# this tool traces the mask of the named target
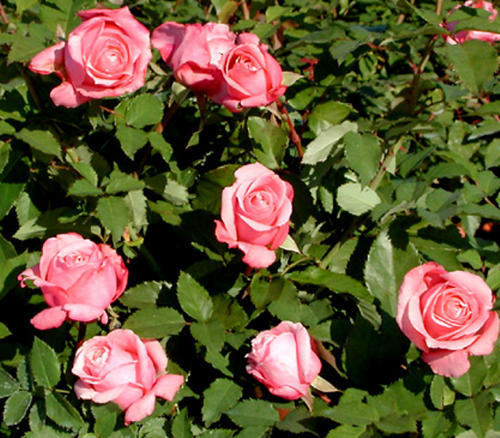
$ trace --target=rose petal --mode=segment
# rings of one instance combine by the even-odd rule
[[[167,374],[159,377],[153,387],[153,391],[156,396],[160,397],[169,401],[172,401],[175,396],[177,392],[184,382],[184,377],[181,375],[171,374]]]
[[[45,330],[60,327],[66,319],[67,315],[65,311],[59,306],[57,307],[53,307],[43,310],[33,317],[30,321],[32,325],[36,328],[40,330]]]
[[[482,327],[480,337],[470,346],[468,348],[469,353],[475,355],[486,355],[491,354],[494,348],[499,332],[499,318],[496,312],[492,311],[488,320],[484,326]]]
[[[168,360],[165,352],[163,348],[159,342],[155,340],[149,341],[144,341],[145,346],[148,354],[151,359],[152,360],[157,372],[164,372],[168,364]]]
[[[130,405],[127,409],[125,413],[125,419],[124,423],[128,426],[130,423],[134,422],[139,421],[153,413],[155,406],[155,397],[153,392],[149,392],[143,397]]]
[[[243,258],[243,262],[244,262],[253,268],[259,269],[262,268],[266,268],[272,264],[276,260],[276,256],[274,251],[270,250],[264,246],[255,245],[243,242],[238,242],[238,248],[246,254]]]
[[[468,359],[468,354],[466,350],[459,350],[455,351],[447,350],[434,350],[429,352],[424,352],[422,356],[423,360],[430,366],[434,373],[447,377],[459,377],[467,372],[470,367],[470,363]]]

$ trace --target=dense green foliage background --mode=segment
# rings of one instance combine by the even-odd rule
[[[408,436],[469,438],[500,436],[500,350],[487,357],[471,357],[472,369],[458,380],[434,375],[394,322],[398,287],[407,270],[431,259],[451,270],[468,270],[484,277],[494,292],[500,288],[500,178],[498,54],[495,47],[479,40],[452,47],[435,35],[444,31],[438,25],[456,2],[422,0],[240,1],[148,0],[123,2],[150,31],[167,20],[186,22],[223,21],[235,31],[253,31],[268,44],[285,71],[290,86],[279,104],[234,114],[209,101],[201,112],[195,97],[176,82],[155,49],[145,87],[128,96],[91,102],[72,110],[53,106],[48,94],[60,79],[32,74],[26,67],[31,57],[64,36],[80,22],[75,12],[98,6],[94,0],[2,0],[0,19],[0,350],[0,397],[4,397],[0,435],[16,437],[152,437],[248,438],[289,436],[348,437]],[[169,370],[188,377],[173,403],[158,401],[154,415],[125,428],[119,408],[78,401],[73,393],[72,359],[78,338],[78,325],[64,324],[60,329],[36,332],[28,320],[46,305],[38,289],[19,289],[16,275],[37,262],[44,239],[70,230],[114,246],[125,259],[130,272],[129,289],[113,306],[112,327],[132,328],[140,337],[161,339],[169,357]],[[295,186],[291,240],[278,254],[278,261],[267,270],[248,272],[239,253],[214,240],[214,220],[219,216],[221,188],[232,183],[235,168],[258,160]],[[301,401],[289,402],[273,397],[244,370],[251,337],[283,320],[301,321],[324,347],[322,376],[341,390],[329,395],[316,394],[312,414]],[[500,32],[499,20],[491,24],[482,11],[458,10],[459,26]],[[110,330],[94,322],[87,327],[86,338]],[[117,7],[120,1],[102,1],[99,6]]]

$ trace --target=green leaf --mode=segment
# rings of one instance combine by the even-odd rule
[[[342,425],[337,427],[329,432],[326,438],[359,438],[363,437],[366,430],[366,428],[357,426],[346,425]]]
[[[154,309],[145,309],[137,311],[126,320],[124,327],[133,331],[142,338],[161,338],[166,336],[175,335],[181,331],[185,324],[183,317],[175,309],[165,307]]]
[[[37,4],[37,0],[15,0],[16,8],[16,12],[20,17],[25,10],[30,8],[36,4]]]
[[[0,369],[0,398],[8,397],[14,393],[19,389],[19,383],[8,373],[1,368]]]
[[[220,378],[211,383],[209,388],[204,391],[203,396],[204,400],[203,402],[202,415],[204,423],[208,426],[213,423],[218,421],[223,413],[234,407],[242,395],[242,388],[232,381],[227,379]]]
[[[364,300],[370,302],[373,300],[368,291],[360,282],[347,275],[336,273],[322,269],[318,267],[310,266],[304,270],[295,272],[287,276],[287,278],[300,284],[311,284],[324,287],[335,293],[347,293],[361,300]]]
[[[455,400],[455,393],[448,387],[444,378],[439,375],[435,375],[430,386],[430,397],[433,404],[437,409],[442,410],[446,406],[453,404]]]
[[[84,424],[83,420],[79,413],[65,397],[57,393],[48,393],[45,399],[47,416],[57,424],[62,427],[74,430],[81,428]]]
[[[371,210],[381,202],[381,200],[376,192],[369,187],[362,187],[362,185],[358,183],[354,183],[350,182],[342,185],[338,188],[337,195],[337,202],[341,208],[354,215],[359,216]]]
[[[88,180],[84,178],[76,180],[72,183],[68,190],[68,195],[80,197],[95,196],[99,196],[103,193],[101,189],[97,187]]]
[[[116,167],[110,175],[108,184],[106,186],[106,192],[109,194],[116,194],[122,192],[126,192],[143,189],[145,186],[144,182],[135,178],[131,175],[122,172]]]
[[[498,59],[496,50],[491,45],[486,42],[478,40],[470,40],[462,44],[451,45],[447,44],[442,50],[451,62],[452,62],[459,77],[475,94],[478,94],[486,82],[492,78],[498,67]]]
[[[279,277],[270,281],[269,276],[264,274],[259,273],[253,276],[250,286],[250,297],[256,308],[263,308],[280,297],[285,283],[283,279]]]
[[[288,141],[288,136],[283,130],[272,123],[260,117],[250,116],[247,122],[249,136],[262,148],[258,149],[254,149],[254,151],[258,161],[267,167],[273,169],[277,169],[281,167],[281,163],[283,159],[286,148],[285,147]]]
[[[243,428],[261,426],[263,427],[272,425],[279,420],[279,414],[272,404],[263,400],[248,399],[238,403],[235,407],[228,411],[226,413],[234,423]]]
[[[446,432],[451,428],[452,424],[450,420],[446,416],[444,412],[439,412],[429,410],[426,417],[422,421],[422,430],[424,438],[444,437],[451,436]]]
[[[181,271],[177,285],[177,295],[180,305],[184,312],[196,320],[206,322],[211,316],[213,312],[213,304],[209,294],[197,281],[193,279],[191,275]]]
[[[173,150],[170,144],[166,141],[161,133],[156,132],[152,132],[148,133],[148,139],[153,149],[161,154],[165,162],[169,162],[172,156]]]
[[[60,365],[56,354],[51,347],[37,337],[35,337],[29,359],[31,368],[35,381],[40,385],[46,388],[51,388],[59,382],[60,376]]]
[[[458,421],[461,425],[469,427],[475,432],[478,438],[483,438],[488,430],[490,429],[492,422],[491,394],[487,392],[483,392],[476,397],[461,400],[457,400],[455,404],[455,414]]]
[[[32,394],[26,391],[18,391],[11,395],[7,400],[4,407],[3,417],[4,421],[7,426],[12,426],[17,424],[23,420],[30,405],[32,400]]]
[[[140,228],[148,225],[148,222],[146,198],[142,190],[135,190],[127,193],[127,194],[124,198],[129,208],[131,214],[131,218],[132,222],[135,227]]]
[[[4,323],[0,322],[0,339],[2,339],[12,334],[8,328]],[[1,387],[1,382],[0,385]]]
[[[10,146],[6,143],[2,142],[0,142],[0,173],[2,172],[5,167],[8,163],[11,150]]]
[[[99,198],[97,205],[97,213],[100,220],[105,227],[112,232],[113,242],[118,242],[120,239],[125,229],[129,222],[129,215],[130,213],[127,204],[123,198],[117,197],[107,197],[105,198]]]
[[[148,281],[150,282],[145,282],[127,290],[120,299],[120,302],[126,306],[132,308],[152,308],[156,307],[156,301],[162,288],[162,283],[154,281]]]
[[[81,19],[78,17],[77,12],[85,8],[86,0],[75,0],[71,1],[63,0],[51,0],[51,2],[47,4],[43,4],[40,9],[40,15],[41,21],[52,29],[54,33],[60,28],[65,36],[75,27],[80,23]]]
[[[9,156],[9,161],[0,174],[0,219],[2,219],[10,210],[21,194],[26,184],[27,176],[27,170],[23,163],[19,160],[22,154],[18,153],[11,153]]]
[[[191,431],[189,419],[187,409],[185,408],[180,410],[173,420],[172,425],[172,437],[179,438],[192,438],[193,436]]]
[[[116,136],[120,142],[122,149],[127,156],[133,161],[135,153],[148,143],[148,138],[146,134],[141,130],[131,127],[129,127],[123,124],[118,124],[116,131]]]
[[[55,156],[61,160],[62,160],[61,148],[58,142],[51,132],[47,130],[32,129],[24,128],[16,134],[16,137],[21,140],[28,144],[33,148],[45,154]]]
[[[323,103],[314,106],[308,118],[308,125],[313,132],[318,136],[323,131],[333,126],[340,124],[353,110],[351,106],[341,102],[331,101]]]
[[[224,326],[217,320],[206,322],[196,322],[191,324],[190,329],[192,336],[202,345],[206,347],[210,351],[215,353],[220,351],[224,345],[225,333]]]
[[[450,379],[454,389],[465,396],[472,396],[476,394],[481,390],[483,382],[487,375],[488,370],[483,357],[476,356],[472,356],[469,358],[471,365],[469,371],[460,377]]]
[[[363,135],[353,132],[348,132],[344,137],[345,155],[352,169],[357,172],[360,177],[361,183],[365,186],[369,184],[377,172],[380,164],[381,154],[381,148],[377,137],[370,135]]]
[[[313,165],[327,160],[330,156],[334,146],[339,142],[346,133],[352,131],[357,132],[358,127],[356,123],[345,121],[342,124],[330,127],[326,130],[321,132],[312,142],[308,144],[302,160],[302,164],[306,164]]]
[[[378,298],[381,304],[381,308],[387,312],[387,313],[395,318],[397,305],[397,295],[404,276],[410,269],[420,264],[420,262],[417,251],[410,245],[404,250],[394,247],[386,231],[380,233],[370,249],[364,272],[365,281],[369,291],[374,297]]]
[[[121,410],[116,404],[112,403],[101,404],[91,404],[91,410],[93,415],[95,419],[94,432],[100,437],[108,437],[113,431],[116,425],[118,416],[121,412]]]
[[[157,98],[150,94],[140,94],[132,99],[127,108],[125,117],[126,123],[136,128],[143,128],[146,126],[162,122],[164,106]]]

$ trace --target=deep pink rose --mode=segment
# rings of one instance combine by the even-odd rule
[[[55,105],[61,105],[71,109],[92,99],[117,96],[134,91],[144,85],[147,68],[152,56],[150,46],[149,30],[136,20],[127,7],[118,9],[94,9],[78,12],[83,22],[68,35],[67,42],[61,42],[42,51],[31,60],[29,67],[32,71],[41,74],[55,73],[62,79],[62,83],[51,91],[50,95]]]
[[[220,71],[223,54],[234,46],[236,37],[226,24],[208,23],[202,25],[198,23],[192,24],[181,24],[174,22],[166,22],[154,30],[152,36],[152,45],[159,50],[163,59],[173,70],[176,80],[195,91],[202,93],[211,93],[216,92],[220,85],[221,77]]]
[[[273,395],[290,400],[295,400],[307,394],[310,385],[317,377],[321,369],[321,362],[314,350],[310,335],[302,324],[283,321],[276,327],[259,333],[252,341],[252,350],[247,356],[248,363],[246,370],[260,382],[264,384]]]
[[[74,387],[77,398],[91,400],[97,403],[115,402],[125,413],[125,425],[138,421],[153,413],[155,405],[155,398],[159,397],[171,401],[184,381],[183,375],[166,374],[166,368],[168,360],[164,350],[157,340],[142,340],[131,330],[116,329],[105,336],[96,336],[84,342],[76,353],[72,369],[72,373],[79,377]]]
[[[222,82],[218,92],[209,96],[212,100],[225,106],[234,113],[240,111],[245,107],[254,107],[266,105],[276,100],[285,93],[286,86],[282,84],[283,74],[280,64],[267,51],[268,47],[260,42],[256,34],[244,33],[239,35],[236,46],[224,54],[221,64]]]
[[[453,45],[458,43],[462,44],[466,41],[475,39],[485,41],[489,43],[492,43],[496,41],[500,41],[500,34],[492,32],[472,30],[463,30],[457,32],[452,35],[444,35],[445,41]],[[490,12],[489,20],[493,22],[496,18],[498,13],[491,2],[479,0],[468,0],[463,5],[459,5],[455,7],[450,11],[449,15],[451,15],[454,11],[463,6],[478,9],[483,9]],[[441,26],[444,27],[449,31],[453,33],[458,23],[457,20],[447,23],[442,23]]]
[[[236,181],[231,186],[224,188],[222,195],[221,216],[222,221],[216,220],[216,227],[215,234],[218,241],[228,244],[230,248],[237,247],[246,254],[242,260],[253,268],[264,268],[272,264],[276,258],[274,250],[282,244],[288,235],[290,216],[292,212],[293,188],[288,182],[284,181],[276,174],[259,163],[244,165],[235,172]]]
[[[128,278],[128,271],[121,257],[109,246],[105,244],[97,244],[84,238],[76,233],[58,234],[46,240],[43,245],[39,264],[22,272],[18,278],[24,288],[26,280],[33,280],[34,284],[42,289],[45,300],[50,307],[42,311],[30,320],[36,328],[41,330],[59,327],[66,319],[78,321],[89,322],[100,318],[101,322],[106,323],[108,319],[105,309],[122,294],[126,287]]]
[[[479,276],[465,271],[448,272],[440,265],[434,262],[429,262],[409,271],[405,276],[399,292],[396,321],[404,334],[423,351],[423,360],[430,365],[434,373],[450,377],[458,377],[467,372],[470,366],[468,355],[487,355],[491,353],[499,332],[499,319],[497,313],[492,310],[494,299],[491,289]]]

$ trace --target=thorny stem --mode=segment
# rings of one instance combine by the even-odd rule
[[[435,11],[437,15],[441,15],[442,11],[442,7],[444,2],[444,0],[437,0],[436,4],[436,8]]]
[[[86,329],[87,325],[83,322],[80,321],[78,327],[78,332],[77,345],[78,345],[85,339]]]
[[[285,117],[285,119],[290,130],[290,137],[291,141],[295,144],[297,152],[300,158],[304,157],[304,153],[301,142],[301,139],[296,130],[291,120],[287,110],[283,103],[278,100],[277,103],[279,109]]]
[[[250,18],[250,11],[248,6],[246,2],[246,0],[241,0],[241,4],[243,16],[245,20],[249,20]]]

